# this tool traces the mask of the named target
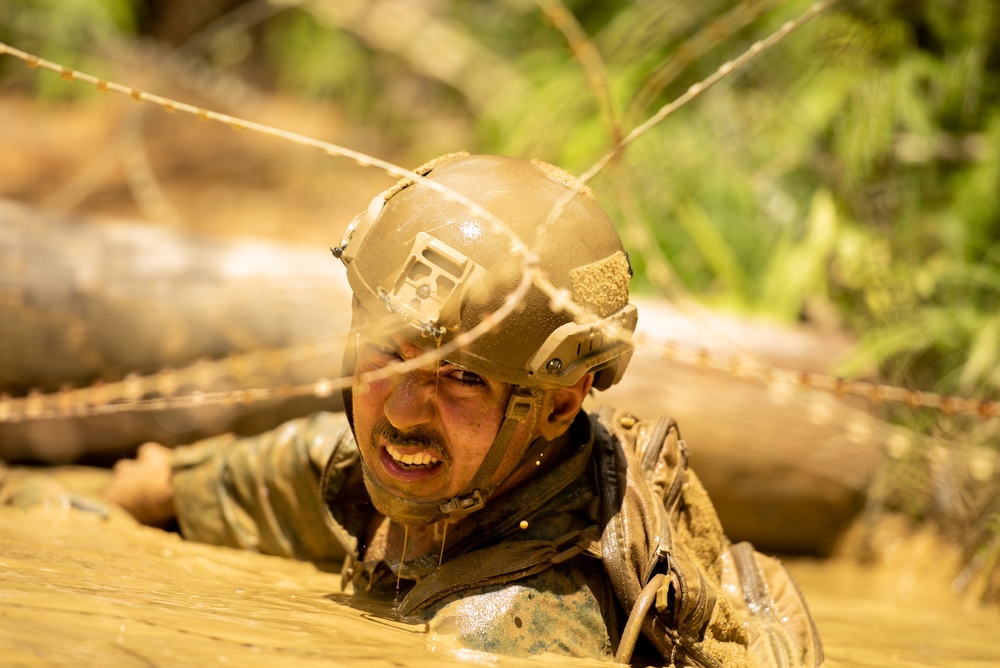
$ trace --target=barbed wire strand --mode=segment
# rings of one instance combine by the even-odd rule
[[[261,123],[214,111],[97,77],[87,73],[72,69],[0,42],[0,56],[9,55],[22,61],[32,69],[44,69],[57,73],[65,80],[91,84],[100,92],[112,92],[126,96],[137,102],[153,104],[171,113],[178,112],[189,114],[201,120],[219,123],[238,130],[247,130],[318,150],[334,157],[349,159],[359,166],[375,168],[401,179],[409,179],[437,192],[446,198],[464,206],[490,224],[493,231],[510,238],[512,253],[530,254],[524,242],[497,217],[469,198],[443,185],[425,178],[421,175],[390,162],[353,149]]]
[[[566,310],[579,322],[600,325],[608,336],[622,340],[629,339],[632,333],[622,329],[612,320],[600,318],[584,307],[574,303],[566,290],[557,288],[546,278],[537,265],[537,259],[520,238],[490,212],[453,190],[396,165],[364,153],[295,133],[216,112],[79,72],[0,42],[0,55],[6,54],[22,60],[32,69],[43,68],[58,73],[64,80],[90,83],[103,92],[111,91],[128,96],[137,102],[148,102],[169,111],[181,111],[207,121],[219,122],[234,128],[248,130],[324,151],[330,155],[349,159],[363,167],[375,167],[400,178],[409,178],[468,208],[472,212],[483,217],[497,233],[505,234],[511,241],[511,250],[524,258],[523,275],[534,274],[534,285],[549,297],[554,310]],[[724,64],[714,73],[658,112],[645,123],[636,128],[579,179],[584,184],[633,141],[677,110],[689,103],[707,89],[782,40],[837,0],[820,0],[798,18],[788,22],[770,36],[753,44],[744,54]],[[553,208],[542,227],[540,237],[578,193],[570,190]]]
[[[178,393],[184,387],[205,387],[222,378],[235,378],[247,375],[246,368],[271,366],[281,368],[310,357],[337,352],[341,344],[337,336],[325,342],[305,344],[275,351],[261,351],[212,361],[204,360],[182,369],[169,369],[143,376],[131,374],[122,380],[48,393],[35,391],[24,397],[0,396],[0,423],[72,417],[84,417],[128,411],[159,410],[209,404],[251,403],[276,397],[307,396],[325,397],[352,384],[352,378],[326,378],[296,385],[284,384],[276,388],[251,388],[215,391],[190,390]],[[734,379],[759,382],[769,387],[777,399],[797,388],[822,391],[838,397],[859,397],[874,405],[892,404],[915,409],[928,409],[955,416],[964,415],[986,420],[1000,417],[1000,402],[961,397],[769,365],[744,354],[716,354],[706,348],[681,346],[675,341],[651,341],[643,335],[636,335],[636,347],[652,347],[663,360],[683,364],[700,370],[721,372]],[[358,379],[361,386],[431,364],[464,346],[482,334],[473,329],[456,337],[450,342],[419,357],[365,374]],[[499,309],[477,326],[485,329],[493,326],[506,315]],[[507,299],[516,308],[519,296],[513,291]]]
[[[706,54],[720,41],[727,38],[750,24],[763,13],[767,3],[761,0],[745,0],[712,20],[676,47],[664,61],[653,68],[629,104],[630,110],[628,117],[632,117],[631,110],[643,110],[652,103],[656,95],[672,83],[686,67],[690,65],[698,58]]]
[[[22,61],[32,69],[44,69],[57,73],[65,81],[91,84],[102,92],[112,92],[127,96],[136,102],[153,104],[169,112],[185,113],[206,121],[220,123],[239,130],[246,130],[273,137],[305,147],[319,150],[331,156],[349,159],[360,166],[377,168],[388,174],[420,184],[465,207],[488,224],[492,233],[506,237],[509,241],[511,253],[522,257],[522,277],[520,283],[499,308],[477,326],[456,339],[467,345],[493,328],[518,307],[518,300],[523,299],[532,283],[559,304],[566,299],[565,291],[558,290],[545,279],[536,255],[503,221],[479,204],[448,187],[412,171],[368,154],[286,130],[217,112],[138,89],[72,69],[0,42],[0,56],[9,55]],[[412,361],[418,366],[423,366],[435,359],[441,360],[456,348],[445,346],[429,352]],[[612,335],[627,337],[629,333],[618,331]]]
[[[627,163],[616,160],[612,175],[615,185],[612,189],[613,196],[621,211],[624,226],[623,235],[627,237],[631,250],[639,252],[644,259],[646,277],[664,294],[673,294],[673,300],[686,312],[699,319],[705,319],[705,309],[690,298],[662,248],[657,244],[636,205]],[[613,144],[619,143],[622,138],[621,114],[617,111],[611,91],[610,77],[606,63],[594,42],[561,0],[535,0],[545,14],[566,39],[572,54],[582,69]],[[728,34],[745,25],[746,17],[756,16],[762,9],[760,2],[746,2],[715,21],[696,35],[696,46],[689,46],[688,53],[707,49],[708,35]],[[541,228],[537,243],[541,241],[548,229],[560,215],[565,204],[556,204]],[[742,348],[732,337],[726,336],[730,343]]]

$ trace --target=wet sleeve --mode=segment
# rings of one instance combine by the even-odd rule
[[[433,641],[447,645],[511,656],[525,656],[546,654],[603,660],[612,660],[611,642],[601,603],[601,592],[593,590],[594,580],[585,571],[567,565],[553,567],[539,574],[511,583],[473,589],[445,598],[430,611],[433,616],[429,623]]]
[[[345,551],[328,524],[328,515],[320,482],[323,470],[332,458],[352,458],[355,450],[346,419],[342,414],[318,413],[309,417],[291,421],[269,432],[257,436],[239,439],[229,436],[214,438],[175,450],[172,476],[178,521],[182,535],[191,540],[313,561],[335,561],[344,559]]]

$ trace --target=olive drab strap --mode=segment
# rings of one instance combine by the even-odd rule
[[[747,542],[731,546],[722,534],[712,506],[688,488],[701,486],[687,468],[687,451],[674,420],[640,421],[626,413],[602,406],[595,417],[595,449],[602,510],[601,557],[620,603],[631,615],[622,635],[614,661],[627,664],[641,632],[667,663],[717,668],[734,664],[789,667],[817,667],[823,663],[822,646],[806,605],[791,577],[780,563],[756,552]],[[711,624],[741,626],[739,647],[726,647],[716,639],[706,637]],[[696,513],[707,519],[700,531],[717,528],[718,534],[692,535],[691,517]]]
[[[459,556],[441,566],[431,574],[419,580],[399,605],[398,612],[404,616],[411,615],[425,609],[451,594],[475,588],[508,583],[542,572],[553,566],[591,550],[598,537],[596,527],[591,527],[571,532],[553,540],[523,540],[507,541]]]

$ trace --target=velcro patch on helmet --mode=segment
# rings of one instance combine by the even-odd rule
[[[607,257],[571,270],[572,294],[574,302],[589,309],[596,315],[603,318],[619,311],[628,304],[631,273],[628,260],[624,252],[618,251]]]
[[[548,178],[571,190],[573,190],[590,200],[596,201],[591,189],[568,172],[552,164],[535,159],[530,162],[545,173]]]
[[[423,164],[412,171],[421,176],[425,176],[430,173],[433,169],[442,164],[457,159],[470,156],[469,152],[454,152],[439,156]],[[416,182],[412,178],[404,177],[390,188],[382,193],[382,197],[387,201],[400,191]]]

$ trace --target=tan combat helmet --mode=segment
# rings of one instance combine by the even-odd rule
[[[636,308],[628,302],[631,268],[613,224],[586,187],[555,166],[500,156],[451,154],[414,171],[442,187],[438,189],[406,179],[375,198],[367,210],[355,219],[335,253],[344,262],[354,297],[356,326],[393,322],[415,342],[426,347],[446,344],[457,335],[466,333],[499,308],[521,281],[527,253],[514,251],[513,234],[524,244],[545,278],[590,314],[579,321],[533,284],[520,307],[489,330],[447,357],[449,361],[476,373],[516,386],[502,427],[467,496],[425,508],[409,502],[413,523],[428,523],[445,517],[454,520],[479,507],[496,485],[489,482],[519,420],[529,414],[539,390],[571,386],[587,373],[594,373],[594,388],[605,389],[620,380],[634,349],[630,339],[636,323]],[[444,193],[456,192],[499,220],[505,229],[498,232],[490,220]],[[369,475],[365,477],[377,506],[387,492],[399,503],[407,503],[391,490],[374,489]],[[546,221],[556,206],[564,207],[553,221]]]

